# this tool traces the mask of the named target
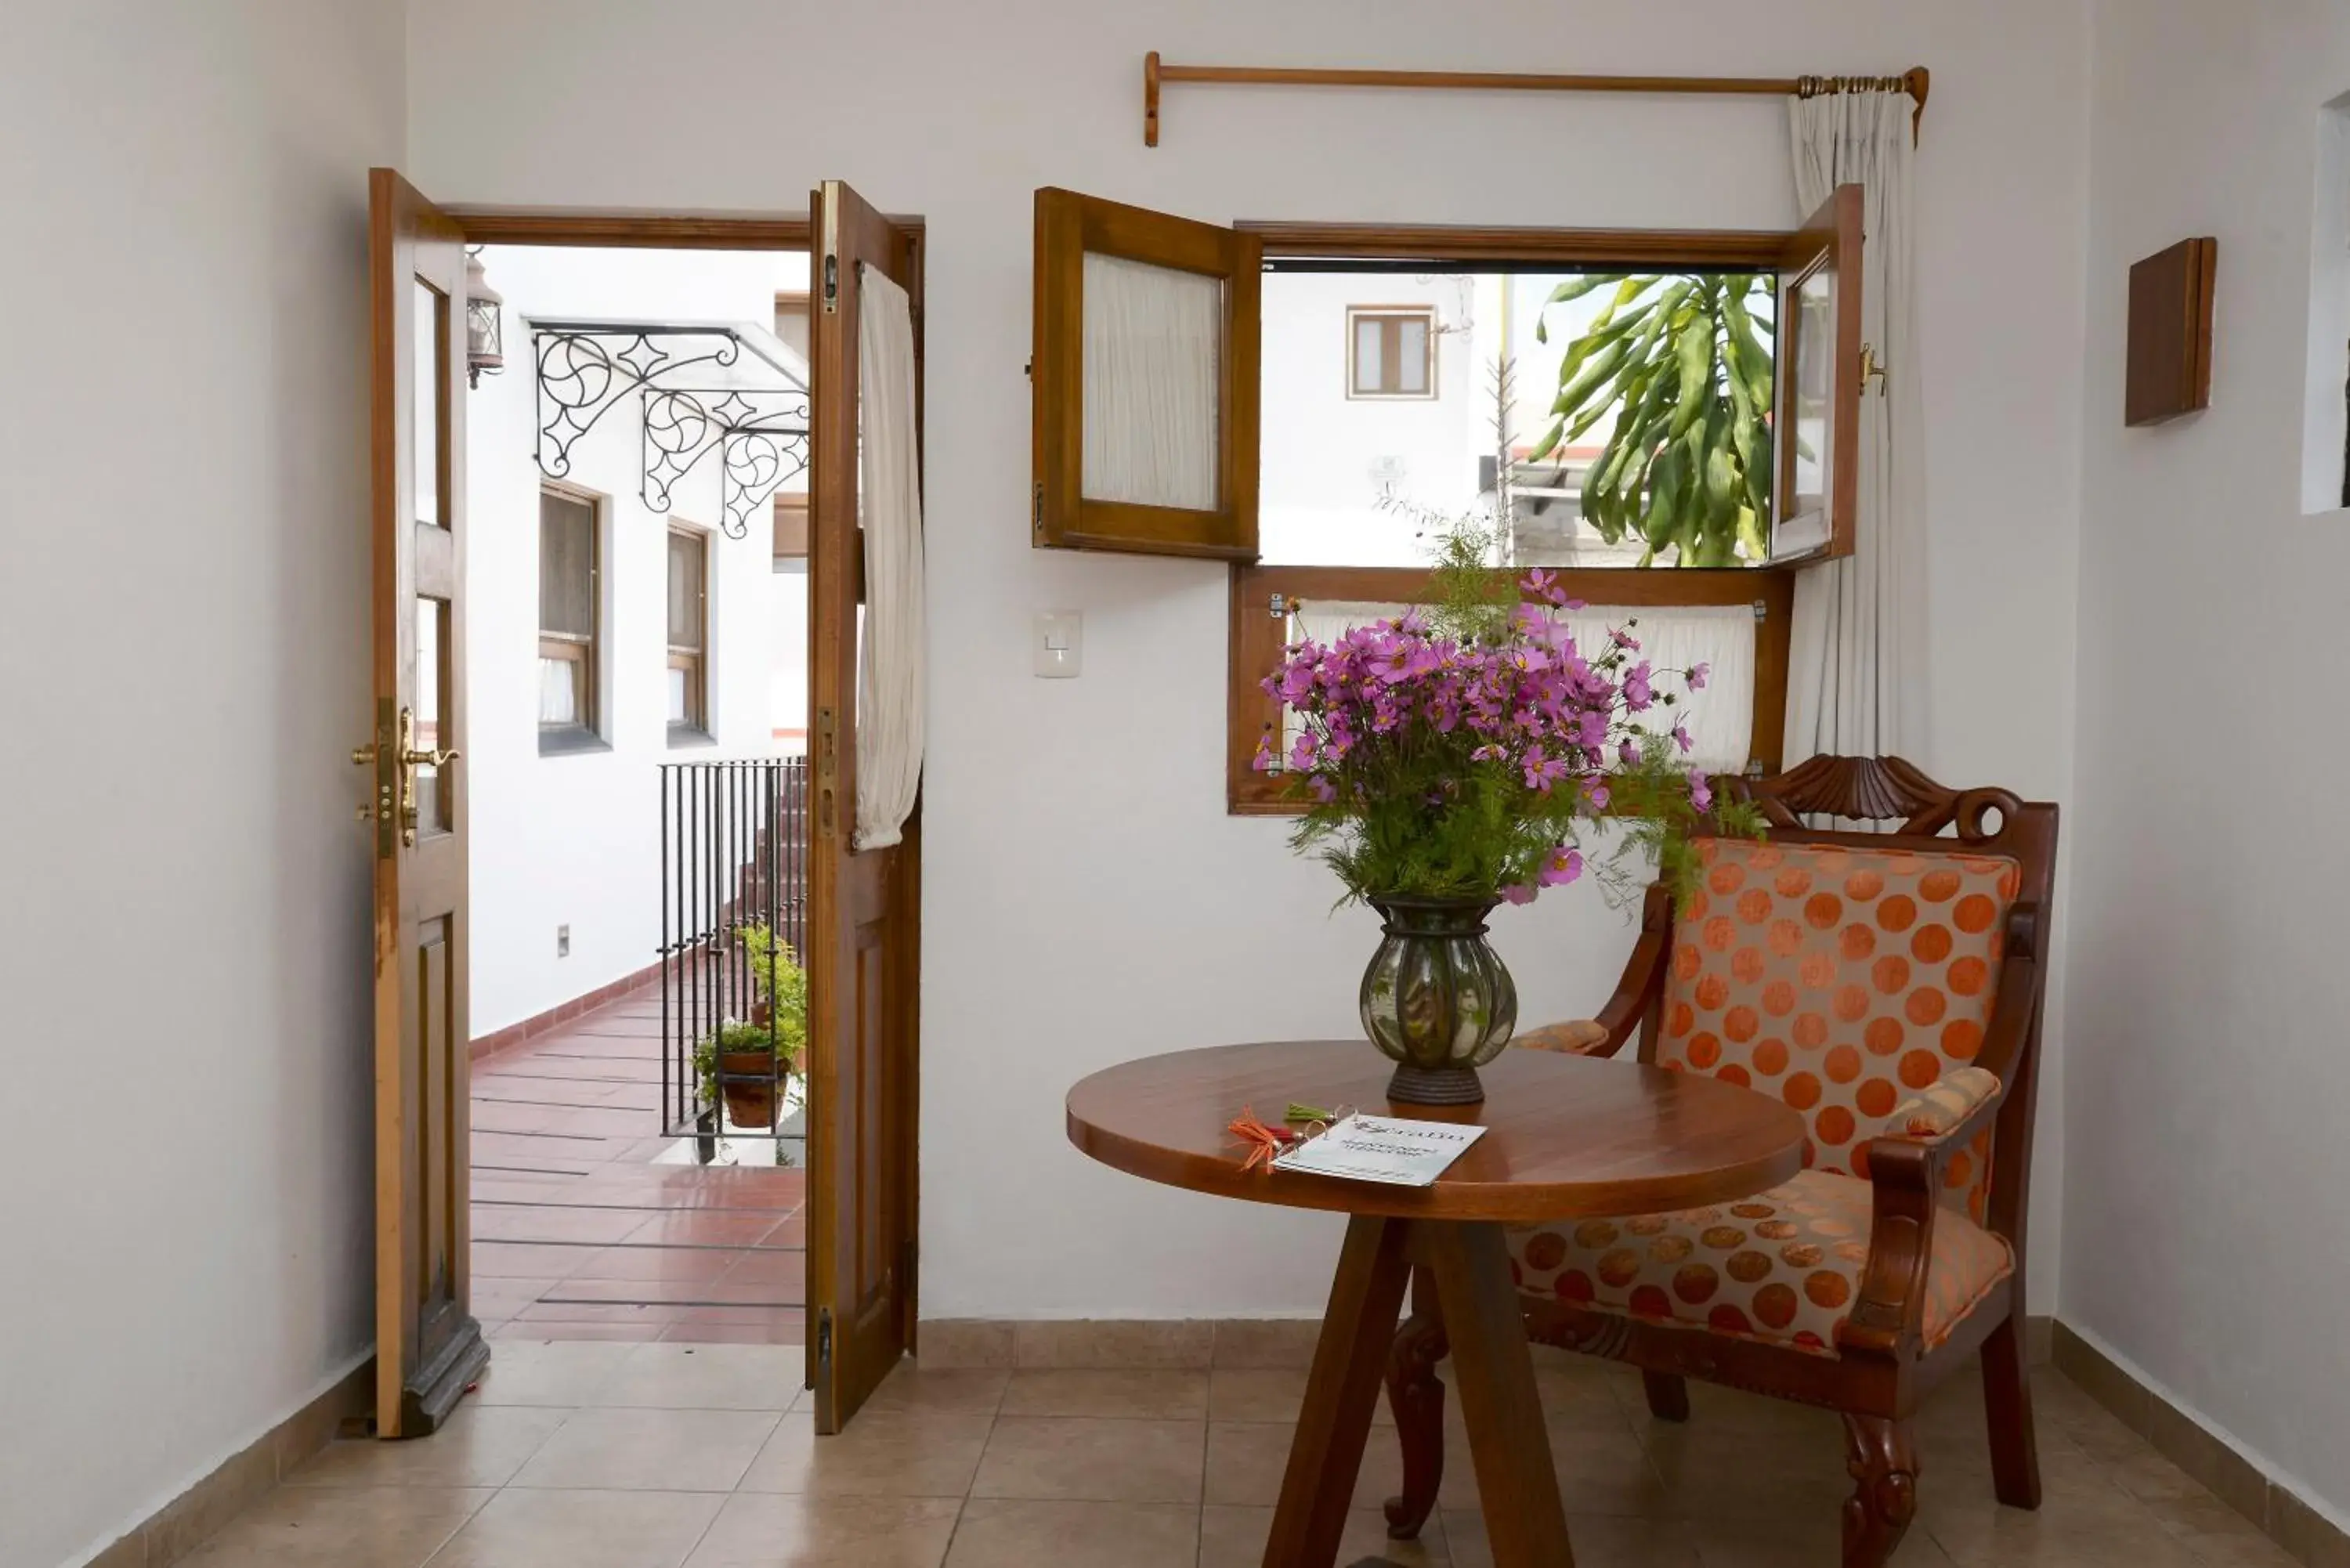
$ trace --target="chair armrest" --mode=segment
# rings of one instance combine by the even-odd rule
[[[1614,994],[1595,1018],[1552,1025],[1518,1037],[1517,1044],[1602,1058],[1615,1056],[1638,1029],[1660,992],[1667,971],[1672,917],[1671,895],[1660,887],[1650,887],[1644,905],[1643,928]]]
[[[1968,1067],[1953,1073],[1896,1108],[1887,1125],[1908,1130],[1877,1137],[1866,1145],[1866,1170],[1872,1191],[1872,1222],[1868,1254],[1854,1310],[1836,1335],[1839,1346],[1900,1356],[1922,1341],[1927,1276],[1932,1255],[1932,1233],[1949,1163],[1995,1121],[2006,1087],[1989,1071]]]

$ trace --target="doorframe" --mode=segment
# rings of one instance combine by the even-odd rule
[[[440,209],[462,229],[463,244],[564,247],[804,251],[814,256],[818,243],[810,213],[701,213],[452,203]],[[893,896],[906,906],[894,913],[908,942],[913,992],[904,1003],[907,1080],[901,1090],[910,1135],[904,1191],[909,1233],[919,1249],[920,1203],[919,1119],[920,1047],[920,972],[923,796],[920,794],[899,846],[899,870]],[[926,273],[926,223],[920,216],[885,214],[889,223],[913,235],[918,275]],[[911,1352],[918,1318],[919,1272],[910,1269],[903,1294],[904,1342]],[[917,300],[918,452],[928,398],[919,395],[923,369],[920,323],[923,302]],[[806,1303],[807,1343],[815,1343],[814,1305]],[[850,565],[861,583],[864,566],[860,559]],[[811,1200],[817,1186],[811,1168],[808,1186]]]

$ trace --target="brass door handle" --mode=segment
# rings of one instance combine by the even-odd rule
[[[399,746],[395,754],[399,763],[399,815],[403,846],[414,847],[420,825],[419,774],[421,769],[430,766],[437,771],[462,755],[457,748],[421,750],[415,744],[415,722],[412,710],[403,706],[399,716]]]
[[[432,767],[437,769],[461,758],[462,752],[456,748],[442,749],[427,752],[416,750],[411,747],[403,753],[402,761],[404,765],[411,768]]]

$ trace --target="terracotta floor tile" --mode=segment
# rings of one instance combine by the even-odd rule
[[[697,1210],[655,1213],[636,1221],[622,1236],[608,1238],[638,1243],[661,1242],[742,1247],[756,1244],[765,1240],[780,1222],[773,1212]]]
[[[535,1206],[489,1204],[474,1206],[473,1235],[476,1241],[616,1243],[645,1227],[649,1217],[643,1211],[548,1205]]]
[[[712,1282],[724,1277],[749,1255],[745,1250],[705,1247],[623,1244],[587,1251],[566,1278],[577,1281],[660,1281]]]
[[[806,1272],[806,1257],[803,1249],[764,1248],[739,1252],[724,1278],[729,1284],[765,1286],[785,1289],[793,1302],[800,1301]]]
[[[477,1278],[491,1277],[519,1278],[565,1277],[598,1250],[592,1246],[547,1242],[532,1243],[489,1241],[475,1239],[471,1250],[473,1272]]]
[[[775,1313],[760,1323],[683,1324],[669,1326],[660,1335],[660,1343],[773,1345],[804,1350],[806,1343],[806,1324],[800,1315]]]

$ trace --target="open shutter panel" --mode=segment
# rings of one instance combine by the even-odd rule
[[[1856,535],[1859,452],[1859,400],[1862,395],[1862,188],[1849,183],[1840,187],[1790,240],[1781,264],[1773,425],[1777,452],[1770,556],[1773,565],[1851,555]]]
[[[1253,560],[1256,557],[1261,243],[1250,234],[1054,189],[1036,192],[1034,331],[1034,538],[1039,545]]]

